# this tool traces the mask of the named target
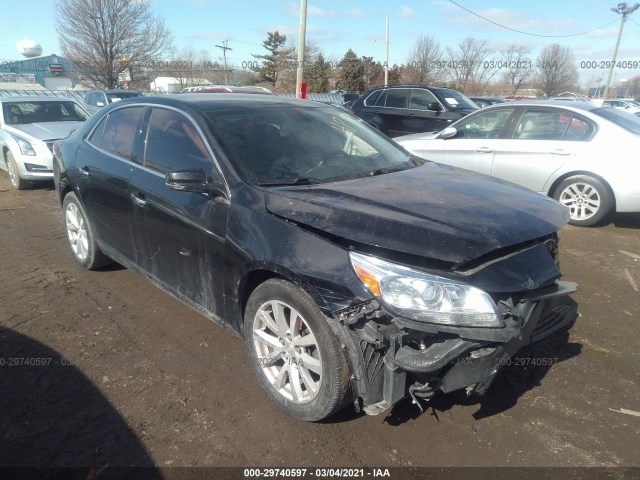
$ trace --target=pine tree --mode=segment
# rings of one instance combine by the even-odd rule
[[[265,55],[259,55],[253,54],[253,57],[262,61],[250,69],[258,73],[259,80],[269,82],[275,88],[280,73],[288,68],[291,56],[293,50],[284,48],[287,40],[286,35],[282,35],[277,31],[267,33],[267,39],[262,42],[263,47],[270,53]]]
[[[365,68],[364,63],[355,53],[351,48],[345,54],[339,65],[339,88],[347,91],[358,92],[364,91],[365,84],[364,79]]]

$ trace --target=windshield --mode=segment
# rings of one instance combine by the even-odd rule
[[[615,108],[605,107],[603,108],[598,108],[590,110],[590,112],[608,120],[630,132],[637,135],[640,135],[640,118],[633,114]]]
[[[86,121],[89,117],[88,113],[85,111],[73,101],[17,101],[11,102],[3,103],[3,113],[5,121],[8,125],[12,125],[53,122],[76,121]]]
[[[480,108],[472,100],[460,92],[449,89],[433,89],[433,93],[443,102],[447,105],[448,109],[454,111],[464,109],[470,109],[474,110]]]
[[[375,131],[345,111],[334,107],[317,107],[283,104],[275,106],[226,110],[215,110],[206,112],[216,137],[238,171],[248,183],[267,186],[276,185],[297,185],[328,182],[388,173],[421,165],[424,161],[409,155],[384,136]]]

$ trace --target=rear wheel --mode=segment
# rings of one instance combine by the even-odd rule
[[[568,178],[561,182],[555,190],[553,197],[561,203],[569,208],[570,212],[570,224],[578,226],[592,226],[601,222],[610,216],[613,212],[614,203],[612,194],[602,181],[586,175],[577,175]]]
[[[292,416],[309,421],[321,420],[336,412],[346,404],[349,387],[349,371],[338,340],[318,307],[308,294],[292,283],[281,279],[271,279],[258,286],[249,299],[244,315],[244,333],[247,351],[262,387],[277,404],[281,408]]]
[[[30,182],[21,178],[19,172],[18,166],[13,154],[9,151],[6,155],[6,160],[7,170],[12,186],[17,190],[23,190],[29,186]]]
[[[96,269],[111,263],[111,259],[102,253],[97,244],[94,232],[84,209],[74,193],[68,193],[65,197],[63,202],[64,224],[68,242],[75,259],[83,267],[90,270]]]

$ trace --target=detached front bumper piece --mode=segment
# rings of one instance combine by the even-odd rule
[[[495,332],[494,340],[484,331],[475,336],[472,329],[464,329],[462,335],[456,336],[449,334],[442,337],[430,345],[420,344],[420,348],[415,348],[415,342],[411,342],[412,332],[409,328],[405,332],[393,334],[390,340],[390,346],[384,357],[383,401],[364,407],[367,414],[378,414],[407,396],[407,392],[417,404],[417,397],[428,399],[439,392],[447,393],[466,388],[468,393],[484,394],[502,367],[523,347],[537,341],[566,326],[576,319],[576,307],[557,304],[557,300],[576,290],[576,283],[557,281],[552,289],[543,290],[521,299],[508,310],[506,328]],[[417,379],[408,386],[408,375]]]

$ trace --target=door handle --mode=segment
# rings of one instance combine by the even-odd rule
[[[477,149],[476,148],[476,152],[483,153],[493,153],[494,150],[488,147],[481,147]]]
[[[134,202],[137,206],[144,207],[147,205],[147,201],[144,194],[140,192],[134,194],[130,194]]]
[[[90,170],[88,166],[84,166],[80,168],[80,170],[81,174],[86,177],[90,176],[91,174]]]
[[[548,153],[555,155],[564,155],[562,156],[570,155],[571,152],[561,149],[556,149],[551,151]]]

